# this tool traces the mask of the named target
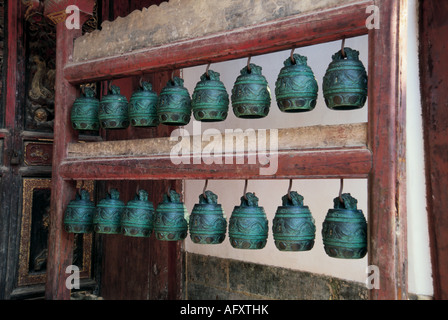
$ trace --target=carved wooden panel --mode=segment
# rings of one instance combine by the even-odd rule
[[[51,192],[51,179],[40,179],[28,178],[23,180],[23,202],[20,241],[18,286],[46,283],[46,265],[48,250],[47,244],[48,240],[50,202]],[[73,264],[80,268],[80,278],[89,278],[91,273],[91,262],[92,234],[76,234],[75,238]],[[85,182],[84,186],[93,196],[94,183],[91,181]]]
[[[51,166],[52,160],[53,144],[44,142],[25,142],[24,163],[29,166]]]

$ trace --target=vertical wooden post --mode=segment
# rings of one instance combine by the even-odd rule
[[[77,133],[71,128],[70,115],[71,106],[76,98],[77,93],[77,89],[65,80],[63,72],[64,67],[72,56],[74,39],[81,34],[81,29],[67,29],[64,21],[57,23],[57,42],[55,100],[55,109],[53,158],[51,203],[50,224],[48,245],[47,278],[45,295],[46,299],[56,299],[61,300],[70,298],[70,291],[66,286],[65,282],[68,275],[65,268],[73,263],[73,234],[66,233],[63,228],[63,220],[64,210],[69,201],[75,196],[75,183],[63,180],[59,174],[59,166],[65,157],[67,144],[77,140]]]
[[[369,180],[369,264],[379,267],[380,287],[369,291],[370,299],[385,299],[390,300],[407,299],[407,263],[406,218],[406,142],[405,137],[406,121],[405,117],[406,105],[406,54],[407,0],[378,0],[374,2],[379,9],[380,21],[380,28],[371,30],[369,36],[369,144],[373,154],[373,167]]]

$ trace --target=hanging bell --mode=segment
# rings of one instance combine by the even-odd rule
[[[263,118],[267,116],[269,112],[271,101],[271,95],[267,80],[262,74],[262,68],[254,64],[250,64],[241,70],[232,90],[232,96],[231,96],[233,111],[238,118],[251,119]]]
[[[129,119],[131,126],[136,127],[156,127],[159,123],[157,115],[157,102],[158,98],[156,93],[152,90],[152,86],[150,83],[143,81],[141,84],[141,89],[133,93],[129,101]]]
[[[162,202],[158,206],[155,213],[154,228],[155,235],[158,240],[167,241],[173,241],[182,240],[186,238],[188,231],[188,223],[185,217],[187,216],[187,209],[180,199],[180,195],[171,189],[168,194],[164,194]]]
[[[100,101],[99,116],[100,124],[102,128],[107,129],[123,129],[129,127],[128,102],[126,97],[120,94],[120,87],[113,85],[110,88],[109,94],[104,96]]]
[[[194,117],[197,121],[208,122],[212,122],[223,121],[227,118],[229,105],[229,97],[226,89],[224,85],[220,80],[220,73],[210,70],[209,70],[201,76],[201,81],[197,83],[192,96],[192,108]]]
[[[95,98],[95,92],[93,88],[85,86],[82,91],[84,95],[77,98],[74,103],[71,112],[71,120],[73,129],[78,130],[90,130],[94,131],[99,130],[100,126],[98,116],[99,100]]]
[[[117,234],[121,233],[121,217],[125,208],[125,204],[119,199],[120,193],[115,189],[111,189],[109,194],[102,200],[98,203],[96,212],[93,219],[94,229],[95,232],[105,234]]]
[[[303,197],[296,192],[291,192],[282,198],[282,206],[278,206],[273,222],[273,235],[276,247],[281,251],[309,251],[314,247],[316,229],[314,220],[308,207],[303,205]]]
[[[190,216],[189,221],[190,238],[194,243],[205,244],[219,244],[224,242],[227,224],[221,204],[217,204],[217,195],[210,191],[205,191],[205,197],[203,193],[199,197],[199,203],[195,205]]]
[[[148,201],[148,193],[144,190],[139,190],[134,200],[129,201],[126,206],[121,217],[121,223],[122,233],[127,236],[138,237],[149,237],[151,234],[153,229],[154,209],[152,202]]]
[[[333,60],[330,64],[323,79],[323,93],[327,107],[334,110],[350,110],[359,109],[363,107],[367,99],[368,87],[368,79],[366,70],[363,64],[359,59],[359,52],[350,48],[344,48],[344,52],[340,51],[331,56]]]
[[[187,125],[190,122],[192,109],[191,106],[191,99],[187,89],[183,86],[184,80],[178,77],[173,77],[173,79],[168,81],[166,86],[162,90],[159,97],[157,115],[161,124],[177,126]]]
[[[331,257],[346,259],[359,259],[364,257],[367,252],[367,223],[362,211],[357,209],[357,200],[349,194],[342,194],[341,197],[334,198],[334,209],[329,210],[323,224],[322,234],[325,252]]]
[[[229,236],[232,247],[240,249],[260,249],[264,248],[267,242],[268,232],[268,221],[263,207],[258,207],[258,198],[252,193],[245,193],[247,194],[241,198],[241,205],[235,207],[229,220]]]
[[[76,196],[75,200],[70,201],[65,211],[64,218],[64,226],[65,230],[69,233],[88,233],[92,232],[93,228],[93,218],[95,211],[95,207],[94,203],[90,199],[90,195],[88,191],[83,188]]]
[[[275,89],[277,104],[279,108],[282,112],[292,113],[305,112],[313,110],[317,104],[318,85],[312,70],[307,64],[307,58],[298,54],[295,54],[284,61],[284,65],[279,74],[275,85]]]

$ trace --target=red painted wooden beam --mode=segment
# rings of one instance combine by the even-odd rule
[[[228,158],[218,156],[212,165],[208,165],[203,162],[197,164],[193,164],[193,158],[188,157],[190,164],[174,164],[169,156],[125,157],[102,157],[90,159],[67,159],[59,166],[59,173],[63,179],[86,180],[119,180],[124,179],[133,180],[172,179],[267,179],[312,178],[367,178],[372,166],[372,154],[367,148],[337,149],[280,152],[276,161],[272,160],[266,165],[264,159],[268,159],[270,155],[258,157],[250,165],[246,154],[243,164],[236,164],[236,159],[232,158],[233,164],[229,164]],[[260,175],[260,168],[268,170],[269,175]],[[216,164],[217,160],[221,160],[222,164]]]
[[[374,1],[362,1],[346,6],[303,15],[299,15],[257,25],[233,30],[217,34],[156,47],[138,50],[126,54],[88,61],[70,64],[65,67],[64,72],[66,79],[73,84],[77,84],[115,78],[137,75],[170,69],[178,69],[212,62],[216,62],[269,53],[287,49],[312,45],[336,40],[346,37],[352,37],[367,34],[366,21],[367,17],[366,8]]]

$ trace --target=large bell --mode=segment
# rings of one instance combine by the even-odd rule
[[[188,124],[190,122],[192,109],[191,106],[191,99],[188,90],[183,86],[184,80],[178,77],[173,77],[173,79],[168,81],[166,85],[162,90],[159,96],[157,115],[158,113],[159,123],[167,125],[180,126]]]
[[[98,116],[99,104],[99,100],[95,98],[95,92],[93,88],[89,87],[84,87],[83,92],[83,96],[78,97],[75,101],[72,108],[71,113],[71,117],[72,127],[76,130],[99,130],[100,125]]]
[[[359,59],[359,52],[350,48],[344,48],[344,52],[340,51],[331,56],[333,60],[330,64],[323,79],[323,93],[327,107],[334,110],[350,110],[362,108],[367,100],[368,84],[367,72],[363,64]]]
[[[270,109],[271,99],[271,95],[267,80],[262,74],[262,68],[254,64],[245,67],[241,70],[232,90],[232,96],[231,96],[233,111],[238,118],[251,119],[263,118],[267,116]]]
[[[212,191],[205,191],[205,197],[202,193],[199,197],[199,203],[195,204],[189,219],[190,238],[194,243],[205,244],[217,244],[222,243],[225,238],[227,224],[221,204],[217,204],[217,197]]]
[[[307,64],[307,58],[298,54],[294,54],[292,58],[291,57],[284,61],[284,65],[279,74],[275,86],[276,99],[279,109],[283,112],[293,113],[310,111],[314,109],[317,103],[318,85],[312,70]]]
[[[359,259],[364,257],[367,252],[367,223],[362,211],[357,209],[357,200],[349,194],[342,194],[341,197],[334,198],[334,209],[329,210],[323,223],[322,234],[325,251],[330,257],[348,259]]]
[[[180,195],[171,189],[169,194],[164,194],[162,202],[158,206],[155,213],[154,228],[154,232],[157,239],[164,241],[173,241],[182,240],[186,238],[188,231],[188,223],[185,218],[187,215],[187,210],[184,204],[180,199]]]
[[[232,247],[240,249],[260,249],[264,248],[267,242],[268,232],[268,221],[263,207],[258,207],[258,198],[252,193],[246,193],[246,195],[242,197],[240,206],[235,206],[229,221],[229,236]]]
[[[148,193],[144,190],[139,190],[134,200],[128,202],[124,211],[121,217],[121,221],[122,233],[127,236],[138,237],[148,237],[151,235],[153,228],[154,212],[154,208],[152,202],[148,201]]]
[[[93,228],[93,218],[95,211],[95,207],[94,203],[90,199],[90,195],[88,191],[83,188],[76,196],[75,200],[70,201],[65,211],[64,218],[64,226],[65,230],[69,233],[88,233],[92,232]]]
[[[158,97],[156,93],[152,90],[152,84],[144,81],[141,84],[141,89],[133,93],[129,101],[129,119],[131,126],[136,127],[156,127],[159,123],[157,115],[157,105]]]
[[[120,94],[120,87],[113,85],[110,88],[109,94],[104,96],[103,97],[100,102],[99,115],[99,119],[101,127],[105,129],[121,129],[129,127],[128,102],[126,97]]]
[[[197,121],[208,122],[224,121],[227,118],[229,105],[229,97],[226,89],[224,85],[220,80],[220,73],[210,70],[209,70],[201,76],[201,81],[197,83],[192,96],[192,109],[194,117]]]
[[[296,192],[291,192],[282,198],[282,206],[278,206],[273,222],[273,235],[276,247],[281,251],[309,251],[314,247],[316,229],[314,220],[308,207],[303,205],[303,197]]]
[[[121,217],[125,208],[125,204],[119,199],[120,193],[115,189],[111,189],[107,196],[98,203],[96,212],[93,219],[94,229],[95,232],[103,234],[117,234],[121,233]]]

